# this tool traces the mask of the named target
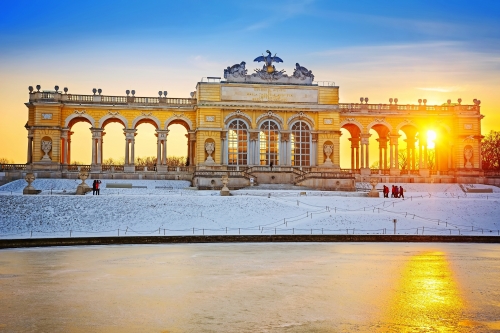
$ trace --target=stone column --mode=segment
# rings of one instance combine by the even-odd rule
[[[221,164],[224,165],[228,165],[228,145],[227,134],[227,130],[222,130],[220,136],[221,134],[220,140],[221,138]],[[248,143],[247,145],[247,160],[248,158]],[[239,160],[237,163],[238,163],[239,166]],[[237,155],[237,159],[238,161],[238,157]]]
[[[259,153],[259,132],[258,130],[256,131],[249,131],[251,145],[250,146],[250,151],[251,151],[249,159],[249,164],[254,165],[259,165],[259,158],[260,160]]]
[[[358,169],[360,168],[359,161],[359,153],[360,137],[352,137],[348,140],[351,141],[351,150],[352,148],[351,155],[351,165],[353,170]],[[354,158],[353,156],[354,153]]]
[[[423,147],[422,144],[421,140],[419,138],[419,169],[423,169],[422,148]]]
[[[391,155],[391,162],[390,175],[394,175],[396,176],[400,175],[399,163],[398,152],[398,143],[399,135],[390,135],[390,143],[391,147],[390,151]]]
[[[157,142],[157,161],[156,163],[157,167],[157,171],[168,171],[164,168],[166,168],[167,143],[167,139],[169,130],[161,130],[157,129],[156,131],[156,135],[158,139]]]
[[[479,138],[478,141],[478,167],[481,171],[482,169],[482,156],[481,147],[482,149],[481,144],[481,138]]]
[[[195,162],[196,156],[196,133],[193,131],[188,131],[190,143],[190,148],[191,146],[189,158],[190,162],[190,166],[192,166],[196,165],[196,160]]]
[[[102,137],[103,129],[99,128],[91,128],[92,136],[92,159],[91,172],[101,172],[102,170],[101,164],[102,162],[102,158],[101,154],[102,148]]]
[[[354,157],[355,155],[354,148],[351,144],[351,170],[354,170],[355,168],[355,162]]]
[[[68,140],[67,149],[68,153],[67,154],[67,158],[68,164],[71,164],[71,137],[74,132],[70,132],[72,131],[68,132]]]
[[[422,166],[419,171],[420,176],[427,177],[429,176],[429,171],[427,165],[427,158],[428,160],[427,151],[427,140],[422,140],[423,151]]]
[[[135,172],[135,154],[134,145],[135,141],[136,129],[124,129],[124,132],[126,139],[125,164],[124,169],[125,172]]]
[[[28,129],[28,138],[27,157],[27,164],[31,164],[33,160],[33,135],[32,131]]]
[[[382,170],[383,168],[383,162],[382,158],[383,148],[382,149],[381,145],[379,140],[379,170]]]
[[[361,135],[361,167],[360,174],[365,175],[369,176],[371,174],[369,156],[369,140],[370,134],[366,133]]]
[[[68,146],[69,132],[69,128],[63,128],[61,132],[61,138],[63,143],[61,149],[61,163],[63,164],[63,168],[69,164],[68,155]]]
[[[318,161],[318,149],[317,145],[318,141],[318,134],[316,133],[311,133],[312,137],[311,156],[311,160],[310,162],[311,166],[316,166],[319,164]]]

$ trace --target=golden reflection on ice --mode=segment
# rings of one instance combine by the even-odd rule
[[[391,331],[396,332],[461,332],[468,325],[460,320],[465,306],[447,261],[443,253],[439,252],[430,252],[412,257],[403,270],[401,274],[400,282],[394,297],[388,307],[388,313],[385,322],[389,324]],[[382,331],[389,331],[385,327]]]

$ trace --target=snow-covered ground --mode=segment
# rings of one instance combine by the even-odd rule
[[[231,197],[220,197],[218,191],[198,191],[189,188],[189,182],[182,181],[124,180],[102,180],[101,196],[93,196],[91,192],[84,196],[73,195],[79,181],[63,179],[38,179],[32,184],[43,193],[32,196],[22,196],[22,189],[27,185],[24,180],[15,181],[0,187],[0,238],[102,236],[166,235],[283,234],[394,234],[393,219],[397,219],[397,234],[478,235],[500,235],[500,188],[474,184],[473,188],[492,188],[494,193],[465,193],[462,186],[455,184],[401,184],[405,189],[405,199],[362,197],[360,193],[315,191],[298,191],[278,191],[251,189],[232,191]],[[132,183],[133,189],[106,188],[107,183]]]

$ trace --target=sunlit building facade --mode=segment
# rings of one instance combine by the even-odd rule
[[[169,126],[179,123],[186,128],[188,152],[186,172],[193,174],[198,170],[263,171],[265,167],[274,166],[273,172],[288,172],[304,179],[304,173],[336,172],[350,173],[354,177],[373,176],[412,177],[413,181],[430,181],[430,176],[445,182],[456,182],[458,177],[481,178],[481,124],[480,101],[475,100],[470,104],[448,101],[440,105],[428,105],[426,100],[418,100],[418,104],[398,104],[398,99],[389,99],[389,103],[370,104],[367,97],[357,102],[339,103],[339,87],[332,82],[315,82],[311,71],[297,64],[294,73],[289,76],[275,69],[276,60],[270,55],[263,56],[264,68],[248,76],[244,62],[225,69],[224,78],[208,77],[199,82],[189,98],[172,98],[160,91],[157,97],[136,97],[134,91],[127,91],[124,96],[106,96],[96,89],[89,95],[70,93],[65,87],[62,92],[57,85],[52,92],[30,87],[26,128],[28,132],[27,163],[33,170],[50,170],[62,172],[74,172],[75,167],[71,165],[71,143],[72,127],[79,122],[88,123],[92,136],[92,158],[88,170],[95,174],[152,172],[168,175],[171,171],[166,163]],[[156,128],[157,144],[157,162],[153,169],[137,168],[134,163],[137,153],[134,146],[137,126],[143,123],[151,124]],[[106,125],[113,122],[123,125],[125,164],[111,168],[103,166],[103,137]],[[350,167],[346,170],[340,170],[340,145],[340,135],[349,135]],[[436,135],[431,155],[427,132]],[[370,156],[370,145],[377,145],[378,155]],[[402,152],[400,145],[402,135],[406,143]],[[288,177],[282,181],[297,183],[295,179]]]

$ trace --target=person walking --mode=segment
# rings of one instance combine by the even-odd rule
[[[272,172],[273,165],[273,162],[271,160],[270,164],[270,168]]]
[[[388,197],[388,187],[385,185],[383,185],[383,196],[384,198]]]
[[[395,196],[395,187],[396,186],[392,185],[391,196],[391,198],[394,198]]]
[[[96,193],[96,180],[93,180],[92,187],[93,195],[97,194]]]
[[[400,186],[399,191],[399,196],[404,199],[404,190],[402,186]]]

